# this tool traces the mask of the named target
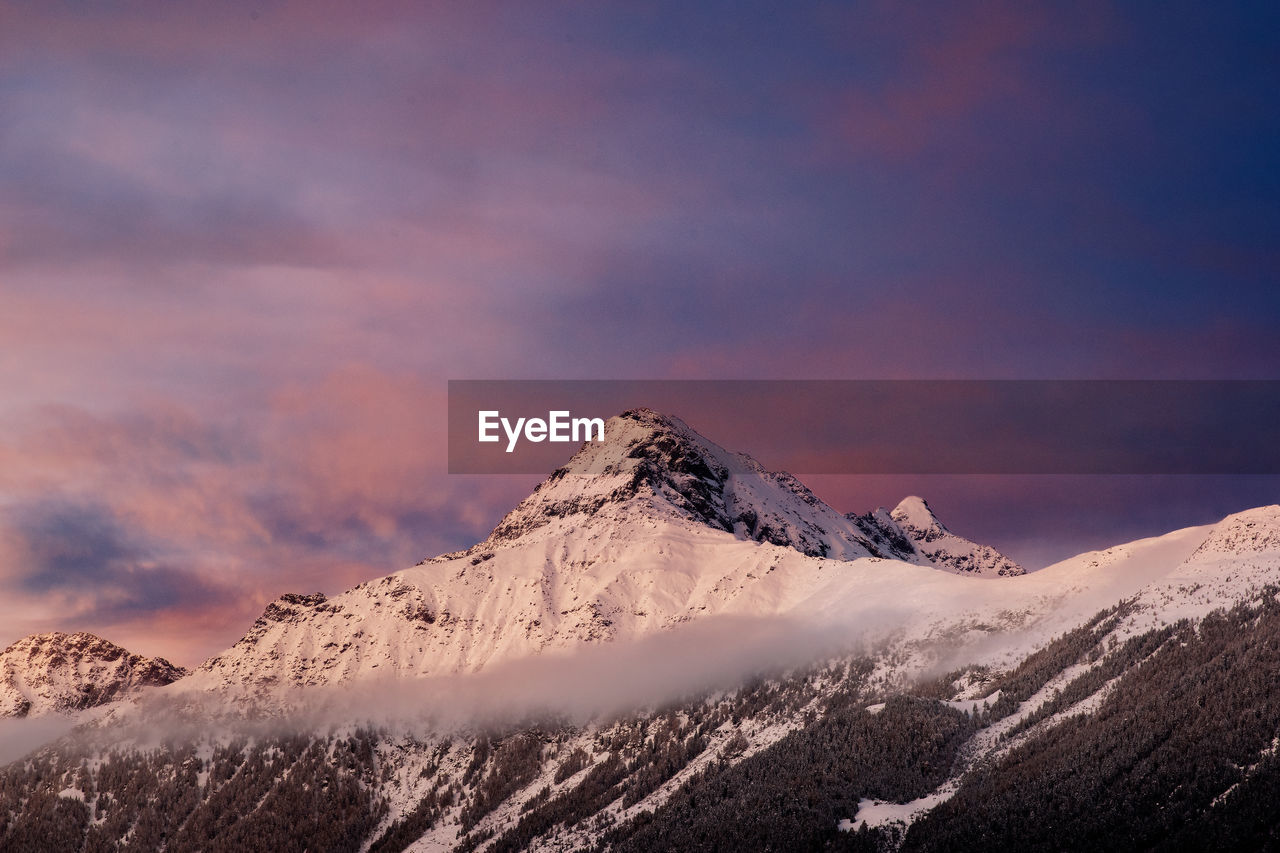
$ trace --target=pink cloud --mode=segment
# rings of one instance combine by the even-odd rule
[[[196,410],[174,403],[155,402],[125,415],[103,415],[62,405],[28,413],[0,446],[0,488],[10,509],[1,519],[0,584],[6,591],[0,617],[17,639],[18,631],[82,628],[124,636],[142,636],[151,624],[168,625],[179,645],[166,654],[190,663],[233,643],[267,602],[286,591],[337,591],[479,538],[531,483],[445,477],[442,394],[415,377],[356,367],[338,371],[314,384],[294,383],[276,392],[257,416]],[[101,578],[101,584],[76,584],[79,574]],[[162,595],[143,596],[158,581]]]

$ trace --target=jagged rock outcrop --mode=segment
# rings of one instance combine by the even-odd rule
[[[148,658],[134,653],[92,634],[55,632],[28,636],[0,652],[0,717],[23,717],[80,710],[109,703],[146,687],[167,685],[186,674],[186,670],[160,658]]]
[[[1013,577],[1025,574],[1025,569],[990,546],[979,544],[951,532],[936,516],[923,498],[912,496],[906,498],[890,513],[890,517],[923,557],[938,568],[960,574],[983,576]]]

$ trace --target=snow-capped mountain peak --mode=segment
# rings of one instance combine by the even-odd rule
[[[628,411],[607,421],[604,442],[588,442],[566,465],[553,473],[501,521],[488,538],[472,551],[488,551],[519,539],[558,533],[565,519],[617,524],[636,519],[670,518],[736,534],[740,538],[795,548],[805,554],[845,560],[882,555],[852,522],[817,498],[811,491],[790,474],[768,471],[747,454],[733,453],[704,438],[678,418],[642,408]]]
[[[935,570],[964,575],[1021,573],[1021,569],[994,551],[946,532],[923,545],[884,509],[862,516],[842,516],[789,474],[769,472],[747,455],[725,450],[673,417],[637,408],[607,421],[604,441],[587,444],[506,516],[485,540],[467,550],[446,554],[334,596],[285,596],[273,603],[235,647],[203,664],[190,684],[197,689],[237,683],[255,686],[333,684],[368,677],[474,672],[497,662],[605,640],[638,639],[710,616],[830,618],[849,595],[861,605],[884,596],[887,607],[898,607],[900,586],[908,576],[927,588],[956,581]]]
[[[92,634],[52,632],[30,636],[16,642],[0,653],[0,717],[23,717],[55,712],[68,712],[105,704],[144,687],[166,685],[185,675],[187,671],[161,658],[145,658]]]
[[[916,496],[909,496],[901,501],[889,515],[906,536],[913,541],[918,552],[931,563],[939,568],[959,574],[1008,577],[1026,574],[1025,569],[992,547],[978,544],[951,532],[937,517],[924,499]]]
[[[889,514],[905,530],[910,530],[918,534],[920,538],[931,537],[935,539],[950,532],[934,513],[925,499],[917,496],[907,496]]]

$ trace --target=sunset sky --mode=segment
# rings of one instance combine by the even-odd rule
[[[0,647],[32,631],[83,629],[190,666],[236,641],[269,600],[284,592],[330,592],[479,540],[539,478],[446,475],[444,402],[448,378],[1280,378],[1280,7],[1267,3],[676,3],[0,2]],[[1280,500],[1279,477],[816,477],[807,482],[838,509],[863,511],[920,492],[957,532],[1001,547],[1029,565]]]

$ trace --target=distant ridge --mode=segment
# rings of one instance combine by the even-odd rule
[[[188,672],[162,658],[145,658],[92,634],[51,632],[29,636],[16,642],[0,653],[0,717],[23,717],[80,710],[109,703],[147,687],[168,685]]]

